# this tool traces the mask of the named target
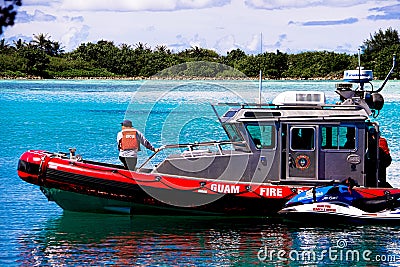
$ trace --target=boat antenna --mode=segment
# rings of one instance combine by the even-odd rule
[[[382,85],[381,86],[376,92],[380,92],[386,84],[390,77],[393,72],[396,65],[396,54],[393,54],[393,61],[392,66],[387,75]]]
[[[358,74],[360,89],[363,90],[363,83],[361,83],[361,50],[362,49],[358,48],[358,66],[359,76]]]
[[[262,99],[262,73],[261,66],[260,64],[259,80],[259,99],[258,103],[260,104],[261,107]],[[262,31],[260,34],[260,54],[262,57]]]

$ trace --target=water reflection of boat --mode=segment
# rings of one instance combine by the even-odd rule
[[[100,266],[106,265],[127,266],[197,266],[201,265],[214,266],[223,263],[227,265],[234,265],[242,262],[257,261],[254,254],[260,246],[259,234],[263,224],[270,224],[266,219],[255,219],[250,222],[247,218],[221,217],[207,216],[201,217],[187,216],[181,217],[165,216],[162,220],[157,216],[131,216],[73,213],[67,212],[58,217],[50,220],[40,228],[24,233],[18,237],[19,243],[19,262],[21,266],[58,266],[62,265],[71,266],[81,265]]]
[[[96,212],[109,212],[143,214],[198,214],[263,215],[277,212],[293,196],[312,187],[335,184],[350,177],[366,192],[365,197],[400,193],[400,189],[390,188],[380,171],[383,165],[379,150],[380,131],[378,123],[373,121],[383,107],[383,98],[380,92],[388,79],[389,74],[380,89],[367,89],[363,87],[373,79],[370,71],[362,71],[360,66],[357,73],[352,71],[345,84],[338,84],[336,92],[341,96],[338,104],[327,104],[323,92],[297,91],[285,92],[277,96],[272,104],[245,104],[225,103],[212,106],[229,139],[225,141],[164,145],[161,151],[175,151],[155,166],[149,166],[152,158],[160,154],[153,154],[144,164],[134,171],[124,169],[120,166],[78,158],[73,150],[68,153],[54,153],[37,150],[27,151],[21,156],[18,167],[18,174],[23,180],[39,186],[48,199],[54,201],[65,210]],[[227,107],[222,116],[218,112],[221,107]],[[358,84],[358,88],[352,88],[352,83]]]
[[[385,227],[370,225],[363,226],[349,225],[320,225],[314,228],[307,225],[287,224],[278,219],[218,216],[186,216],[182,217],[164,216],[161,221],[159,216],[126,216],[105,214],[89,214],[66,212],[60,216],[50,219],[39,227],[34,227],[29,231],[19,231],[17,251],[19,254],[17,264],[23,266],[74,266],[83,264],[93,266],[113,265],[122,266],[217,266],[297,265],[315,265],[323,263],[342,262],[339,258],[341,254],[346,257],[348,251],[358,250],[361,256],[364,251],[372,251],[367,256],[374,260],[376,255],[400,255],[397,245],[399,237],[392,234],[400,229],[394,226]],[[365,259],[358,260],[349,261],[358,264]],[[332,249],[331,257],[326,251]]]

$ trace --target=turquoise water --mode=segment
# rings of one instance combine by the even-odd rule
[[[37,187],[23,182],[17,175],[16,168],[19,156],[28,149],[43,149],[51,151],[67,151],[69,147],[76,147],[83,158],[118,163],[118,152],[116,148],[116,134],[120,128],[119,123],[126,117],[132,119],[136,127],[145,133],[146,137],[157,146],[164,144],[226,139],[208,102],[254,102],[258,94],[258,83],[246,81],[205,81],[201,82],[187,81],[48,81],[0,81],[0,152],[0,266],[101,266],[114,264],[118,266],[146,265],[155,266],[245,266],[249,265],[270,266],[346,265],[351,266],[377,266],[381,265],[400,266],[400,226],[327,226],[316,224],[306,226],[292,224],[269,218],[179,217],[121,216],[63,212],[59,207],[45,198]],[[400,81],[391,81],[383,92],[385,99],[385,106],[378,119],[392,151],[393,162],[388,171],[388,182],[400,187],[399,174],[400,160],[399,156],[400,124],[398,117],[400,110]],[[334,82],[318,81],[266,81],[264,85],[263,97],[269,102],[282,90],[316,90],[326,92],[328,102],[335,103]],[[348,250],[360,252],[360,258],[345,258]],[[316,259],[300,256],[303,251],[315,253]],[[142,150],[140,157],[142,163],[148,153]]]

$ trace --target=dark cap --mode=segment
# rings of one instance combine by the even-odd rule
[[[128,127],[132,127],[132,121],[128,120],[124,120],[121,124],[123,126]]]

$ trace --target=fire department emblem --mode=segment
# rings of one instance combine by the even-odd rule
[[[299,170],[304,170],[309,168],[311,162],[309,156],[305,155],[300,155],[296,157],[295,162],[296,168],[301,169]]]

